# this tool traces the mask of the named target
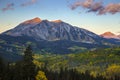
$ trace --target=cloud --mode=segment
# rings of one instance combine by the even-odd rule
[[[10,10],[14,10],[14,8],[15,4],[13,3],[9,3],[7,4],[6,5],[6,6],[0,9],[0,10],[4,12]],[[30,0],[27,2],[25,2],[19,5],[20,6],[24,7],[27,6],[31,5],[37,2],[37,0]]]
[[[3,9],[2,7],[2,11],[13,10],[14,9],[13,6],[14,8],[14,3],[8,3]]]
[[[86,8],[90,8],[93,2],[93,0],[87,0],[81,4],[82,6]]]
[[[109,4],[108,5],[104,7],[105,8],[101,10],[100,9],[99,14],[103,14],[107,13],[114,14],[120,12],[120,3],[116,3],[116,4],[111,3]]]
[[[85,0],[84,2],[82,1],[83,2],[78,1],[74,3],[69,7],[73,10],[81,6],[81,7],[86,8],[88,8],[92,5],[93,1],[94,0]]]
[[[37,0],[31,0],[27,2],[21,4],[22,7],[23,5],[23,7],[31,5],[37,2]]]
[[[74,10],[79,7],[81,7],[88,10],[86,11],[89,12],[95,12],[100,15],[102,15],[108,13],[112,14],[119,13],[120,11],[120,3],[115,3],[117,4],[113,3],[108,4],[105,6],[104,7],[103,2],[99,1],[97,2],[94,0],[85,0],[83,1],[79,1],[74,3],[69,7],[73,10]]]
[[[76,2],[69,7],[73,10],[77,8],[81,5],[81,2]]]
[[[93,3],[89,8],[89,11],[87,12],[100,12],[98,11],[103,10],[102,2],[95,2],[97,3]]]

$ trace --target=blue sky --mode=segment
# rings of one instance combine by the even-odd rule
[[[104,11],[102,14],[98,14],[103,8],[102,6],[102,9],[100,5],[100,7],[99,9],[97,8],[94,10],[85,6],[80,4],[82,3],[86,3],[84,2],[88,0],[0,0],[0,33],[15,27],[16,26],[20,23],[26,20],[33,19],[31,18],[38,17],[42,19],[54,20],[59,19],[72,25],[87,29],[88,30],[92,31],[95,33],[99,34],[103,33],[107,31],[110,31],[117,34],[120,32],[120,0],[97,0],[94,2],[102,2],[99,4],[103,6],[104,6]],[[114,13],[112,12],[115,10],[107,10],[110,9],[112,8],[105,8],[110,4],[116,4],[111,6],[113,7],[113,6],[117,5],[117,8],[113,8],[118,10]],[[76,5],[76,3],[81,3],[79,4],[81,5],[77,5],[74,10],[70,8]],[[93,0],[89,0],[87,1],[91,1]],[[91,10],[90,11],[90,12],[87,11]]]

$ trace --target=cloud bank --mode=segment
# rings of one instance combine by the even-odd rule
[[[79,7],[81,7],[88,10],[86,11],[89,12],[95,12],[100,15],[107,14],[105,13],[115,14],[120,12],[120,3],[112,3],[108,4],[105,6],[104,7],[103,2],[99,1],[96,2],[95,0],[86,0],[82,1],[79,1],[74,3],[69,7],[73,10],[74,10]]]

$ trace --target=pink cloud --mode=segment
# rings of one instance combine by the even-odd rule
[[[104,7],[105,8],[101,10],[100,9],[99,14],[103,14],[107,13],[114,14],[120,12],[120,3],[115,4],[111,3],[112,4],[108,4],[108,5]]]
[[[84,8],[89,8],[92,4],[93,0],[85,0],[84,2],[82,1],[83,2],[78,1],[74,3],[70,6],[72,10],[73,10],[79,7],[80,6]]]
[[[93,12],[91,11],[96,12],[103,9],[102,3],[101,2],[97,2],[93,4],[92,4],[89,9],[89,12]]]
[[[14,8],[14,3],[11,3],[7,4],[3,9],[2,7],[2,11],[13,10],[14,9],[13,6]]]
[[[82,2],[82,6],[86,8],[90,8],[93,2],[93,0],[87,0],[84,2]]]
[[[76,2],[69,7],[73,10],[80,6],[81,6],[81,2]]]
[[[102,15],[108,13],[112,14],[119,13],[120,11],[120,3],[113,4],[115,3],[107,4],[105,7],[102,2],[95,2],[95,0],[85,0],[83,1],[79,1],[74,3],[69,7],[73,10],[79,7],[81,7],[87,10],[87,12],[95,12],[100,15]]]

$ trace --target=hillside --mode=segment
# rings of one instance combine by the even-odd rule
[[[29,45],[25,50],[24,52],[23,59],[19,61],[13,62],[3,62],[3,60],[5,60],[0,57],[0,78],[4,80],[24,80],[29,80],[29,78],[32,80],[42,80],[40,79],[47,80],[71,80],[69,79],[74,80],[119,80],[120,78],[120,47],[111,48],[95,50],[93,51],[88,51],[83,53],[79,53],[75,54],[76,53],[70,54],[63,54],[65,55],[45,53],[41,54],[34,54],[34,57],[32,53],[32,49]],[[20,75],[23,74],[25,75]],[[19,76],[19,79],[18,78]]]
[[[120,66],[120,48],[110,48],[106,49],[102,49],[93,51],[83,52],[85,53],[71,54],[60,55],[52,54],[37,54],[34,56],[35,60],[34,62],[36,62],[34,63],[40,67],[45,66],[43,65],[47,64],[46,67],[50,70],[55,71],[59,71],[61,67],[66,68],[72,69],[74,68],[78,70],[80,72],[85,72],[86,70],[90,71],[91,75],[96,76],[99,74],[100,75],[106,76],[106,72],[107,68],[111,66],[116,65]],[[118,72],[120,69],[120,67],[119,69]]]

